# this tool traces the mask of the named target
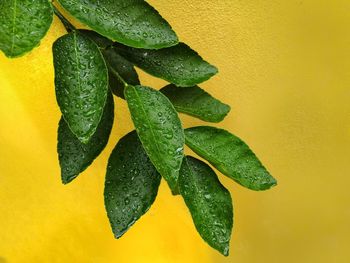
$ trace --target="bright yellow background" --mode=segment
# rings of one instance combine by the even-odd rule
[[[151,0],[152,4],[168,19],[182,40],[188,43],[209,61],[219,67],[220,73],[201,87],[232,106],[232,112],[219,126],[230,130],[248,142],[279,182],[278,186],[272,190],[258,193],[244,189],[220,175],[221,180],[231,191],[235,204],[235,223],[230,256],[225,259],[205,244],[196,232],[181,197],[172,197],[164,182],[153,208],[121,240],[114,240],[104,211],[103,198],[104,173],[108,156],[118,139],[133,128],[124,100],[116,99],[116,121],[108,147],[89,169],[70,185],[64,186],[60,183],[59,168],[56,153],[56,128],[60,116],[54,94],[51,44],[65,32],[57,19],[40,47],[21,59],[9,60],[0,54],[0,263],[36,262],[147,263],[204,262],[275,263],[344,263],[350,262],[350,208],[349,204],[350,166],[350,2],[346,0],[265,0],[177,0]],[[144,84],[159,88],[165,83],[142,74]],[[186,127],[203,123],[193,118],[182,116]]]

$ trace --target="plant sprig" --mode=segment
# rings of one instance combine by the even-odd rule
[[[100,154],[108,142],[114,119],[114,103],[112,94],[126,100],[135,129],[120,139],[110,156],[107,167],[104,196],[107,213],[115,237],[120,238],[150,207],[156,198],[161,178],[166,180],[173,194],[180,194],[188,207],[198,232],[207,243],[225,256],[229,255],[229,246],[233,223],[233,207],[230,193],[220,182],[214,170],[207,164],[195,158],[184,154],[185,144],[219,171],[246,188],[257,191],[269,189],[277,183],[247,145],[239,138],[227,131],[210,126],[202,126],[183,129],[178,111],[208,122],[216,123],[223,120],[231,108],[202,89],[198,85],[218,73],[217,68],[206,61],[186,44],[181,43],[169,24],[153,7],[143,0],[56,0],[64,10],[93,30],[78,29],[48,0],[25,1],[5,0],[0,2],[0,48],[9,58],[21,56],[35,48],[47,32],[52,22],[54,14],[60,19],[67,31],[65,35],[56,40],[53,47],[56,98],[62,114],[58,131],[58,151],[62,182],[66,185],[79,176]],[[159,91],[150,87],[142,86],[138,77],[135,66],[156,77],[171,83]]]

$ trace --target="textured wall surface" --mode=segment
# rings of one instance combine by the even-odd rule
[[[121,240],[114,240],[105,214],[102,195],[107,158],[118,139],[132,129],[131,121],[124,101],[116,98],[116,119],[109,144],[99,159],[72,184],[64,186],[60,183],[59,168],[56,153],[56,130],[60,115],[54,95],[51,46],[54,40],[65,32],[57,18],[42,45],[26,56],[12,61],[0,54],[0,262],[100,263],[168,263],[183,262],[295,263],[345,263],[350,261],[350,210],[349,206],[350,160],[350,2],[346,0],[288,0],[245,0],[151,0],[152,4],[168,19],[181,38],[220,69],[220,74],[201,86],[233,107],[231,114],[219,125],[235,133],[248,142],[279,182],[278,186],[270,191],[258,193],[244,189],[221,175],[220,179],[232,193],[235,205],[235,223],[230,256],[226,259],[207,246],[196,233],[189,214],[180,197],[172,197],[164,182],[161,187],[158,198],[149,212]],[[143,83],[159,89],[165,83],[142,74]],[[186,127],[201,124],[199,120],[182,116]]]

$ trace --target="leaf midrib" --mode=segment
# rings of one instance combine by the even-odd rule
[[[227,114],[213,114],[211,115],[215,117],[210,117],[209,118],[208,113],[202,113],[204,114],[197,113],[201,111],[197,111],[195,112],[191,110],[194,108],[188,108],[175,105],[174,106],[178,112],[184,113],[200,119],[205,121],[212,122],[218,122],[222,120],[222,116],[224,115],[224,118]]]
[[[197,193],[197,197],[200,199],[196,198],[199,202],[201,205],[208,203],[202,201],[205,200],[205,195],[202,194],[198,187],[197,182],[198,181],[192,168],[186,157],[187,166],[189,167],[189,171],[191,175],[194,187]],[[215,217],[213,217],[213,214],[209,213],[207,213],[207,216],[212,220],[210,221],[215,221]],[[206,240],[206,239],[203,234],[203,237],[206,241],[208,243],[212,243],[212,241]],[[205,210],[208,211],[207,206],[205,206]],[[199,234],[202,236],[202,233]],[[206,225],[206,223],[203,224]],[[215,241],[214,243],[216,243]],[[202,223],[201,224],[202,226]]]
[[[218,160],[215,156],[210,153],[200,149],[200,146],[194,142],[189,139],[188,140],[188,136],[186,137],[185,135],[186,141],[186,142],[191,149],[191,146],[195,148],[199,155],[203,156],[207,156],[204,158],[206,159],[211,163],[215,163],[213,164],[218,165],[217,169],[224,174],[228,173],[227,170],[222,168],[222,165],[225,165],[224,162]]]
[[[151,122],[150,121],[148,117],[147,119],[147,115],[146,112],[142,103],[142,101],[137,91],[135,86],[131,86],[129,87],[133,88],[135,94],[140,106],[144,116],[150,128],[151,134],[152,137],[156,146],[157,150],[157,154],[156,155],[159,162],[159,158],[160,160],[158,153],[160,153],[160,151],[159,146],[157,142],[156,137],[152,128]],[[142,140],[141,141],[142,143]]]
[[[79,93],[81,93],[81,81],[79,72],[80,64],[78,57],[77,42],[77,37],[76,33],[73,33],[74,46],[74,50],[76,63],[76,69],[78,84]]]
[[[84,8],[89,10],[91,13],[95,13],[95,9],[92,8],[92,7],[85,5]],[[83,22],[82,20],[90,20],[88,19],[87,19],[85,15],[81,15],[83,16],[77,17],[77,19]],[[129,5],[127,6],[122,7],[124,8],[118,9],[118,12],[122,12],[124,9],[129,7]],[[107,14],[111,17],[113,17],[114,14],[108,10],[109,11],[105,13]],[[117,29],[119,34],[123,34],[118,27],[114,27],[114,29]],[[79,2],[73,0],[73,3],[76,5],[80,5]],[[114,16],[114,17],[118,19],[117,16]],[[82,13],[76,12],[74,12],[80,14]],[[120,22],[120,19],[119,20]]]
[[[11,54],[13,54],[14,45],[15,35],[15,27],[16,21],[17,11],[16,13],[17,5],[17,0],[14,0],[13,18],[12,33],[12,37],[11,50]]]
[[[210,163],[219,171],[230,178],[237,182],[238,184],[243,185],[240,181],[240,176],[236,171],[232,170],[233,168],[226,165],[224,161],[222,161],[218,160],[215,156],[207,151],[201,149],[201,147],[192,140],[188,139],[188,135],[186,138],[186,142],[191,149],[192,147],[196,150],[198,154],[204,158]],[[235,166],[235,162],[240,158],[238,156],[232,163],[232,165]],[[213,137],[212,135],[211,138]]]

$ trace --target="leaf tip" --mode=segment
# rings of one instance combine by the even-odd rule
[[[77,176],[78,175],[75,175],[71,176],[62,174],[61,176],[61,180],[63,185],[66,185],[73,181]]]
[[[171,190],[172,195],[175,196],[180,195],[180,193],[178,185],[176,187],[172,188],[170,188]]]
[[[221,254],[226,257],[228,257],[230,253],[230,241],[227,241],[227,242],[216,244],[216,246],[211,245],[211,247],[215,249]]]
[[[220,253],[226,257],[230,256],[229,255],[229,251],[230,247],[229,249],[229,244],[226,244],[220,251]]]
[[[70,183],[71,182],[65,179],[63,179],[61,180],[63,185],[66,185]]]
[[[268,190],[272,188],[273,187],[277,186],[278,184],[277,180],[272,176],[270,174],[269,178],[270,179],[261,186],[261,190]]]
[[[223,104],[225,108],[225,112],[227,114],[225,116],[232,110],[231,106],[227,104]]]
[[[271,180],[270,184],[271,186],[269,187],[274,187],[278,185],[278,181],[273,177],[271,175]]]
[[[117,229],[113,229],[113,232],[115,239],[119,240],[117,239],[119,239],[127,232],[129,228],[124,229],[119,230]]]
[[[219,71],[217,67],[213,65],[211,65],[212,69],[213,75],[217,74]]]
[[[124,233],[114,233],[114,238],[118,240],[119,239],[123,236]]]

